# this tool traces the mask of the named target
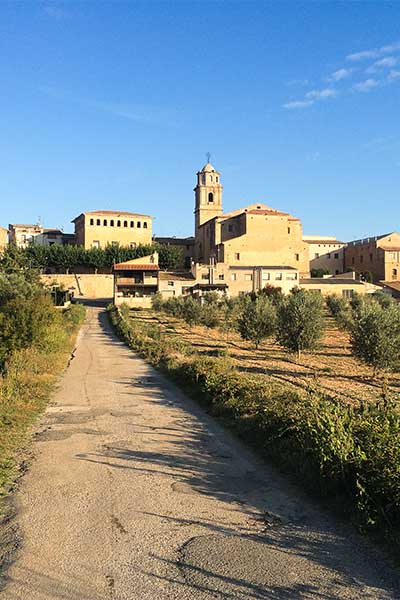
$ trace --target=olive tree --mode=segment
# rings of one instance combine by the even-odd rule
[[[297,289],[289,295],[280,306],[278,310],[278,340],[282,346],[295,353],[300,357],[302,351],[314,349],[318,344],[322,336],[324,328],[323,305],[323,300],[321,295],[317,292],[299,289]]]
[[[266,296],[259,296],[254,299],[246,297],[242,310],[238,318],[238,329],[242,338],[249,341],[253,342],[257,349],[260,343],[266,338],[274,335],[276,331],[277,318],[276,309],[272,301]]]
[[[379,370],[384,371],[392,371],[400,368],[400,306],[396,304],[391,304],[387,307],[383,306],[377,302],[371,301],[362,305],[354,316],[350,331],[351,346],[353,354],[359,359],[372,367],[375,376]]]

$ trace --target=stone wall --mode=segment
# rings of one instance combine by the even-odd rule
[[[77,298],[84,296],[90,298],[112,298],[113,296],[114,278],[112,274],[50,274],[50,275],[41,275],[42,282],[46,285],[50,285],[54,283],[61,285],[66,289],[70,288],[74,288],[74,296]]]

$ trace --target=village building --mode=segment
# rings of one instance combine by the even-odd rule
[[[139,307],[150,308],[152,299],[158,290],[158,274],[159,270],[158,257],[158,253],[155,252],[150,255],[115,264],[113,268],[114,280],[114,304],[118,306],[124,303],[131,307]]]
[[[345,262],[345,269],[351,269],[359,273],[371,273],[374,281],[391,282],[400,280],[400,234],[396,232],[392,232],[381,236],[371,237],[349,242],[346,246],[344,254]]]
[[[336,275],[327,275],[321,278],[317,277],[300,279],[299,287],[302,289],[318,292],[324,296],[332,295],[341,296],[348,299],[353,297],[355,293],[363,295],[366,294],[371,294],[381,289],[379,286],[359,280],[354,272],[349,272]]]
[[[23,248],[34,242],[35,237],[43,233],[44,229],[41,225],[37,224],[9,224],[9,242],[15,244],[19,247]]]
[[[8,231],[6,228],[0,227],[0,251],[2,251],[8,244]]]
[[[108,245],[117,245],[131,247],[135,247],[139,245],[152,245],[152,216],[129,212],[102,210],[82,213],[72,221],[75,227],[75,241],[77,245],[83,245],[85,249],[94,248],[104,248]]]
[[[298,218],[260,203],[250,205],[244,208],[224,214],[222,204],[222,187],[220,173],[208,162],[197,174],[197,184],[195,188],[195,234],[194,261],[206,264],[210,262],[223,263],[233,266],[274,265],[296,268],[303,277],[309,275],[309,246],[302,238],[302,225]]]
[[[338,240],[333,236],[318,236],[304,235],[303,240],[308,244],[309,252],[309,261],[310,271],[319,270],[324,270],[329,274],[336,275],[344,272],[344,253],[345,243]]]
[[[59,229],[54,229],[44,228],[42,232],[33,238],[32,242],[36,245],[40,245],[49,246],[56,244],[60,245],[75,244],[75,238],[74,234],[70,234],[66,233]]]

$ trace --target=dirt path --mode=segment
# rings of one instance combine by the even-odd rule
[[[0,596],[6,600],[179,600],[335,599],[400,599],[400,586],[398,578],[367,543],[320,512],[268,467],[264,465],[168,382],[117,340],[110,331],[103,308],[90,308],[75,355],[35,442],[36,458],[18,493],[17,506],[24,543],[8,573],[8,584]]]

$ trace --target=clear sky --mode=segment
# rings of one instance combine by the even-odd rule
[[[44,226],[74,230],[70,220],[86,209],[120,209],[155,215],[154,232],[159,235],[192,235],[195,174],[206,162],[205,153],[211,151],[213,164],[222,174],[225,211],[259,201],[301,217],[305,234],[333,235],[346,240],[400,229],[400,2],[150,2],[116,1],[110,2],[0,1],[0,7],[0,225],[7,226],[9,222],[36,222],[40,215]]]

